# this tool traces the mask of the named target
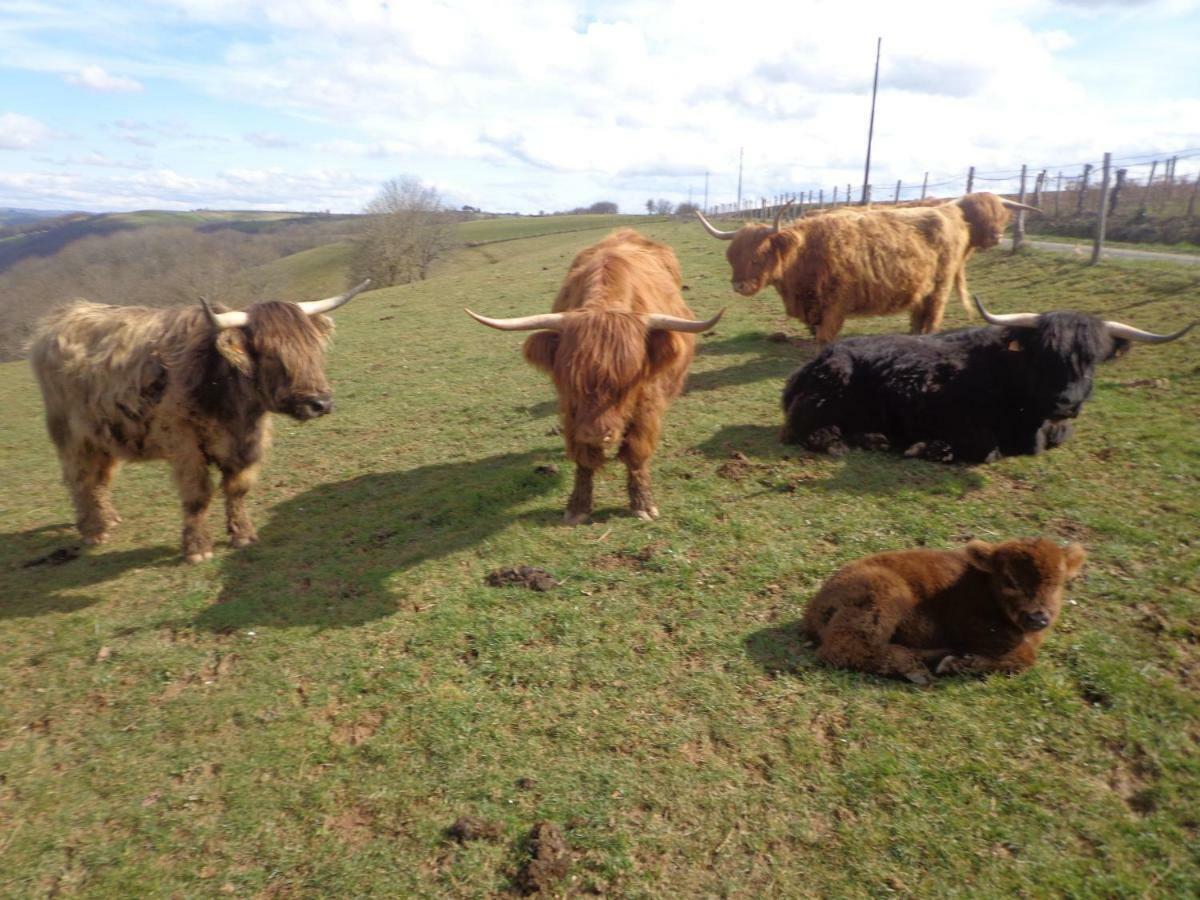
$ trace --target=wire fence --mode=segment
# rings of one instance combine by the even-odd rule
[[[1110,239],[1120,240],[1200,243],[1200,148],[1189,148],[1169,153],[1132,154],[1111,159],[1106,193],[1103,178],[1103,160],[1063,164],[1025,165],[1006,170],[979,170],[969,165],[958,173],[923,172],[921,177],[868,184],[832,184],[779,191],[768,195],[743,196],[740,202],[714,203],[705,209],[710,215],[770,218],[785,204],[792,203],[796,212],[867,203],[876,206],[915,203],[985,190],[1039,207],[1044,215],[1028,219],[1029,231],[1092,237],[1103,196]]]

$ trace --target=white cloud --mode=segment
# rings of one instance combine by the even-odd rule
[[[95,91],[119,93],[140,92],[144,89],[142,84],[131,78],[113,75],[98,65],[87,65],[75,73],[65,76],[68,83]]]
[[[43,123],[25,115],[14,113],[0,114],[0,149],[15,150],[25,150],[43,143],[57,136],[55,132]]]

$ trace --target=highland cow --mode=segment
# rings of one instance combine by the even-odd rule
[[[911,333],[927,334],[939,329],[950,290],[955,288],[970,315],[965,268],[973,249],[995,246],[1010,218],[1009,209],[1036,209],[983,192],[925,207],[860,209],[845,207],[779,227],[785,207],[780,209],[773,226],[752,222],[735,231],[718,231],[697,211],[698,218],[712,236],[731,242],[726,255],[732,269],[732,288],[749,297],[772,285],[782,297],[788,315],[803,321],[821,345],[835,340],[847,317],[878,316],[910,311]]]
[[[614,450],[627,467],[630,509],[640,518],[650,520],[660,515],[652,497],[649,463],[659,441],[662,416],[671,400],[680,393],[694,352],[695,335],[713,328],[724,311],[705,321],[695,321],[682,297],[680,268],[671,248],[624,228],[577,254],[548,314],[509,319],[490,319],[466,310],[478,322],[504,331],[537,331],[526,340],[523,351],[527,362],[551,375],[559,397],[559,413],[568,456],[576,462],[575,484],[564,519],[573,525],[587,520],[593,508],[593,476],[604,463],[606,451]]]
[[[887,676],[901,676],[923,686],[931,682],[930,665],[938,675],[956,673],[1019,672],[1033,665],[1041,644],[1060,614],[1064,585],[1078,575],[1087,553],[1075,542],[1064,548],[1048,539],[1024,539],[992,544],[975,539],[953,552],[921,549],[881,553],[848,564],[831,577],[806,606],[801,626],[803,632],[818,644],[817,657],[830,665]]]
[[[32,342],[30,360],[43,394],[48,431],[57,450],[76,513],[76,524],[85,544],[102,544],[119,520],[108,487],[120,462],[164,459],[171,467],[183,504],[182,553],[191,564],[212,558],[213,550],[205,520],[212,493],[209,465],[220,469],[231,547],[243,547],[258,540],[244,503],[271,438],[268,412],[283,413],[303,422],[332,412],[332,394],[323,370],[324,347],[334,325],[326,315],[366,288],[366,281],[345,294],[314,302],[258,302],[245,311],[215,310],[202,300],[203,308],[161,309],[110,306],[80,302],[43,320]]]
[[[975,298],[981,313],[991,325],[932,335],[886,335],[849,338],[831,345],[790,377],[781,396],[785,420],[780,440],[840,456],[850,446],[893,451],[941,462],[983,463],[1005,456],[1036,454],[1064,443],[1092,390],[1095,366],[1124,353],[1133,341],[1164,343],[1184,336],[1195,323],[1169,335],[1152,334],[1122,323],[1073,312],[991,315]]]

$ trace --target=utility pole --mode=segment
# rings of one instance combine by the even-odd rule
[[[867,149],[861,205],[866,205],[867,199],[872,145],[878,80],[879,64],[881,49],[881,36],[877,40],[877,54],[875,66]]]

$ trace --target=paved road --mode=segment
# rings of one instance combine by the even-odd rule
[[[1174,262],[1189,265],[1200,265],[1200,255],[1148,251],[1121,247],[1105,247],[1102,251],[1101,258],[1124,258]],[[1092,244],[1078,244],[1035,240],[1027,237],[1025,243],[1035,249],[1053,252],[1070,253],[1091,258]]]

